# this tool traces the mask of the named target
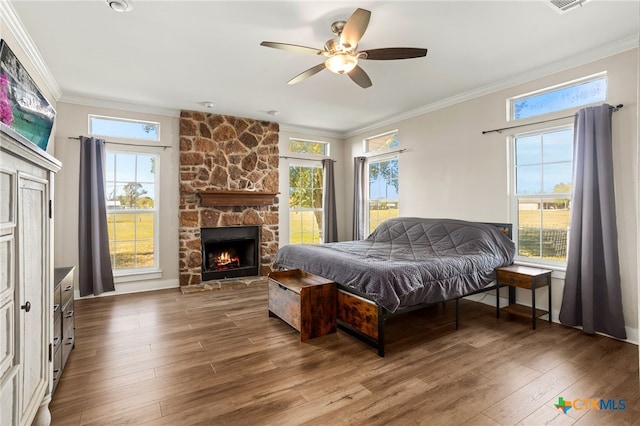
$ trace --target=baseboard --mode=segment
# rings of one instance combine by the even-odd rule
[[[495,303],[496,299],[495,293],[480,293],[464,297],[464,299],[469,300],[476,302],[485,304],[490,306],[495,307]],[[500,308],[504,307],[508,305],[508,298],[504,297],[500,297]]]
[[[465,299],[495,307],[495,303],[496,299],[495,294],[487,293],[480,293],[463,298]],[[638,329],[626,326],[625,329],[627,336],[627,340],[622,340],[603,333],[596,333],[603,336],[637,345],[639,345],[639,340]],[[552,308],[552,322],[559,324],[561,324],[558,319],[560,311]],[[508,298],[504,297],[500,297],[500,308],[504,307],[508,305]],[[573,327],[581,330],[581,327]],[[524,306],[531,306],[525,303]],[[546,319],[546,315],[541,318]]]
[[[75,299],[85,299],[97,297],[106,297],[118,295],[158,290],[161,290],[173,288],[179,288],[179,279],[169,279],[167,280],[155,280],[133,281],[115,284],[115,291],[102,293],[98,296],[92,295],[81,297],[77,288],[74,295]]]

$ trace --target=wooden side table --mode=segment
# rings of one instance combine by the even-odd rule
[[[275,271],[269,274],[268,293],[268,308],[270,317],[277,316],[300,332],[300,337],[302,341],[336,332],[337,326],[337,287],[335,283],[322,277],[296,269]]]
[[[509,286],[509,305],[501,309],[497,309],[497,317],[499,318],[500,310],[514,315],[526,317],[531,317],[532,325],[532,329],[536,329],[536,319],[543,315],[548,314],[549,323],[552,323],[551,313],[552,305],[551,270],[518,265],[513,265],[505,267],[497,268],[497,281],[498,291],[496,291],[496,306],[499,306],[499,287]],[[548,311],[536,309],[536,289],[548,286]],[[523,288],[531,291],[532,304],[531,308],[521,305],[515,303],[516,288]]]

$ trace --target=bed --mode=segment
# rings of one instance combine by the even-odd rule
[[[390,219],[380,224],[372,234],[364,240],[329,243],[318,245],[288,245],[279,249],[274,260],[275,266],[281,269],[300,269],[334,281],[338,284],[338,327],[364,340],[378,349],[378,354],[384,357],[384,323],[389,317],[449,300],[456,300],[456,327],[458,315],[458,298],[497,288],[495,284],[495,268],[512,264],[516,248],[511,240],[511,225],[463,221],[454,219],[439,219],[404,217]]]

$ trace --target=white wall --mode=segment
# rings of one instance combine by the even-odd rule
[[[608,102],[613,105],[624,104],[624,108],[615,113],[613,119],[615,189],[624,315],[629,340],[638,342],[637,227],[637,189],[638,184],[637,143],[637,48],[608,58],[425,114],[349,137],[346,141],[344,163],[347,165],[344,198],[347,213],[352,209],[352,157],[362,154],[362,139],[394,129],[399,131],[400,147],[409,150],[399,155],[400,211],[401,216],[443,217],[492,222],[512,221],[509,199],[509,138],[512,132],[482,134],[482,131],[514,125],[506,121],[506,99],[511,97],[604,71],[608,74]],[[563,273],[554,273],[553,288],[553,301],[554,320],[558,315],[562,297]],[[519,292],[520,303],[529,303],[528,293]],[[566,111],[549,117],[570,116],[574,111]],[[550,123],[554,125],[570,123],[572,119]],[[517,131],[533,130],[543,125],[518,129]],[[350,221],[347,232],[351,231]]]
[[[178,175],[179,153],[178,137],[179,123],[177,117],[172,117],[65,103],[59,102],[58,109],[55,155],[63,164],[63,168],[56,178],[55,225],[55,266],[78,266],[78,209],[79,163],[80,146],[78,141],[68,137],[88,136],[88,115],[93,114],[116,117],[160,122],[161,128],[160,133],[161,139],[158,145],[166,145],[172,148],[152,148],[160,157],[159,165],[160,171],[157,203],[159,211],[159,266],[162,271],[161,279],[116,283],[116,294],[179,286],[178,255],[178,208],[179,200]],[[136,150],[136,147],[111,145],[119,150]],[[78,296],[78,274],[75,274],[76,284],[76,299]],[[106,138],[107,141],[125,142],[116,138]],[[139,144],[149,144],[142,140]],[[105,297],[113,294],[105,292]],[[127,144],[133,142],[126,139]]]

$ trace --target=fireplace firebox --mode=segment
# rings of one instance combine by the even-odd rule
[[[231,226],[227,227],[221,227],[201,228],[202,262],[202,281],[259,275],[259,249],[260,245],[259,232],[259,226]]]

